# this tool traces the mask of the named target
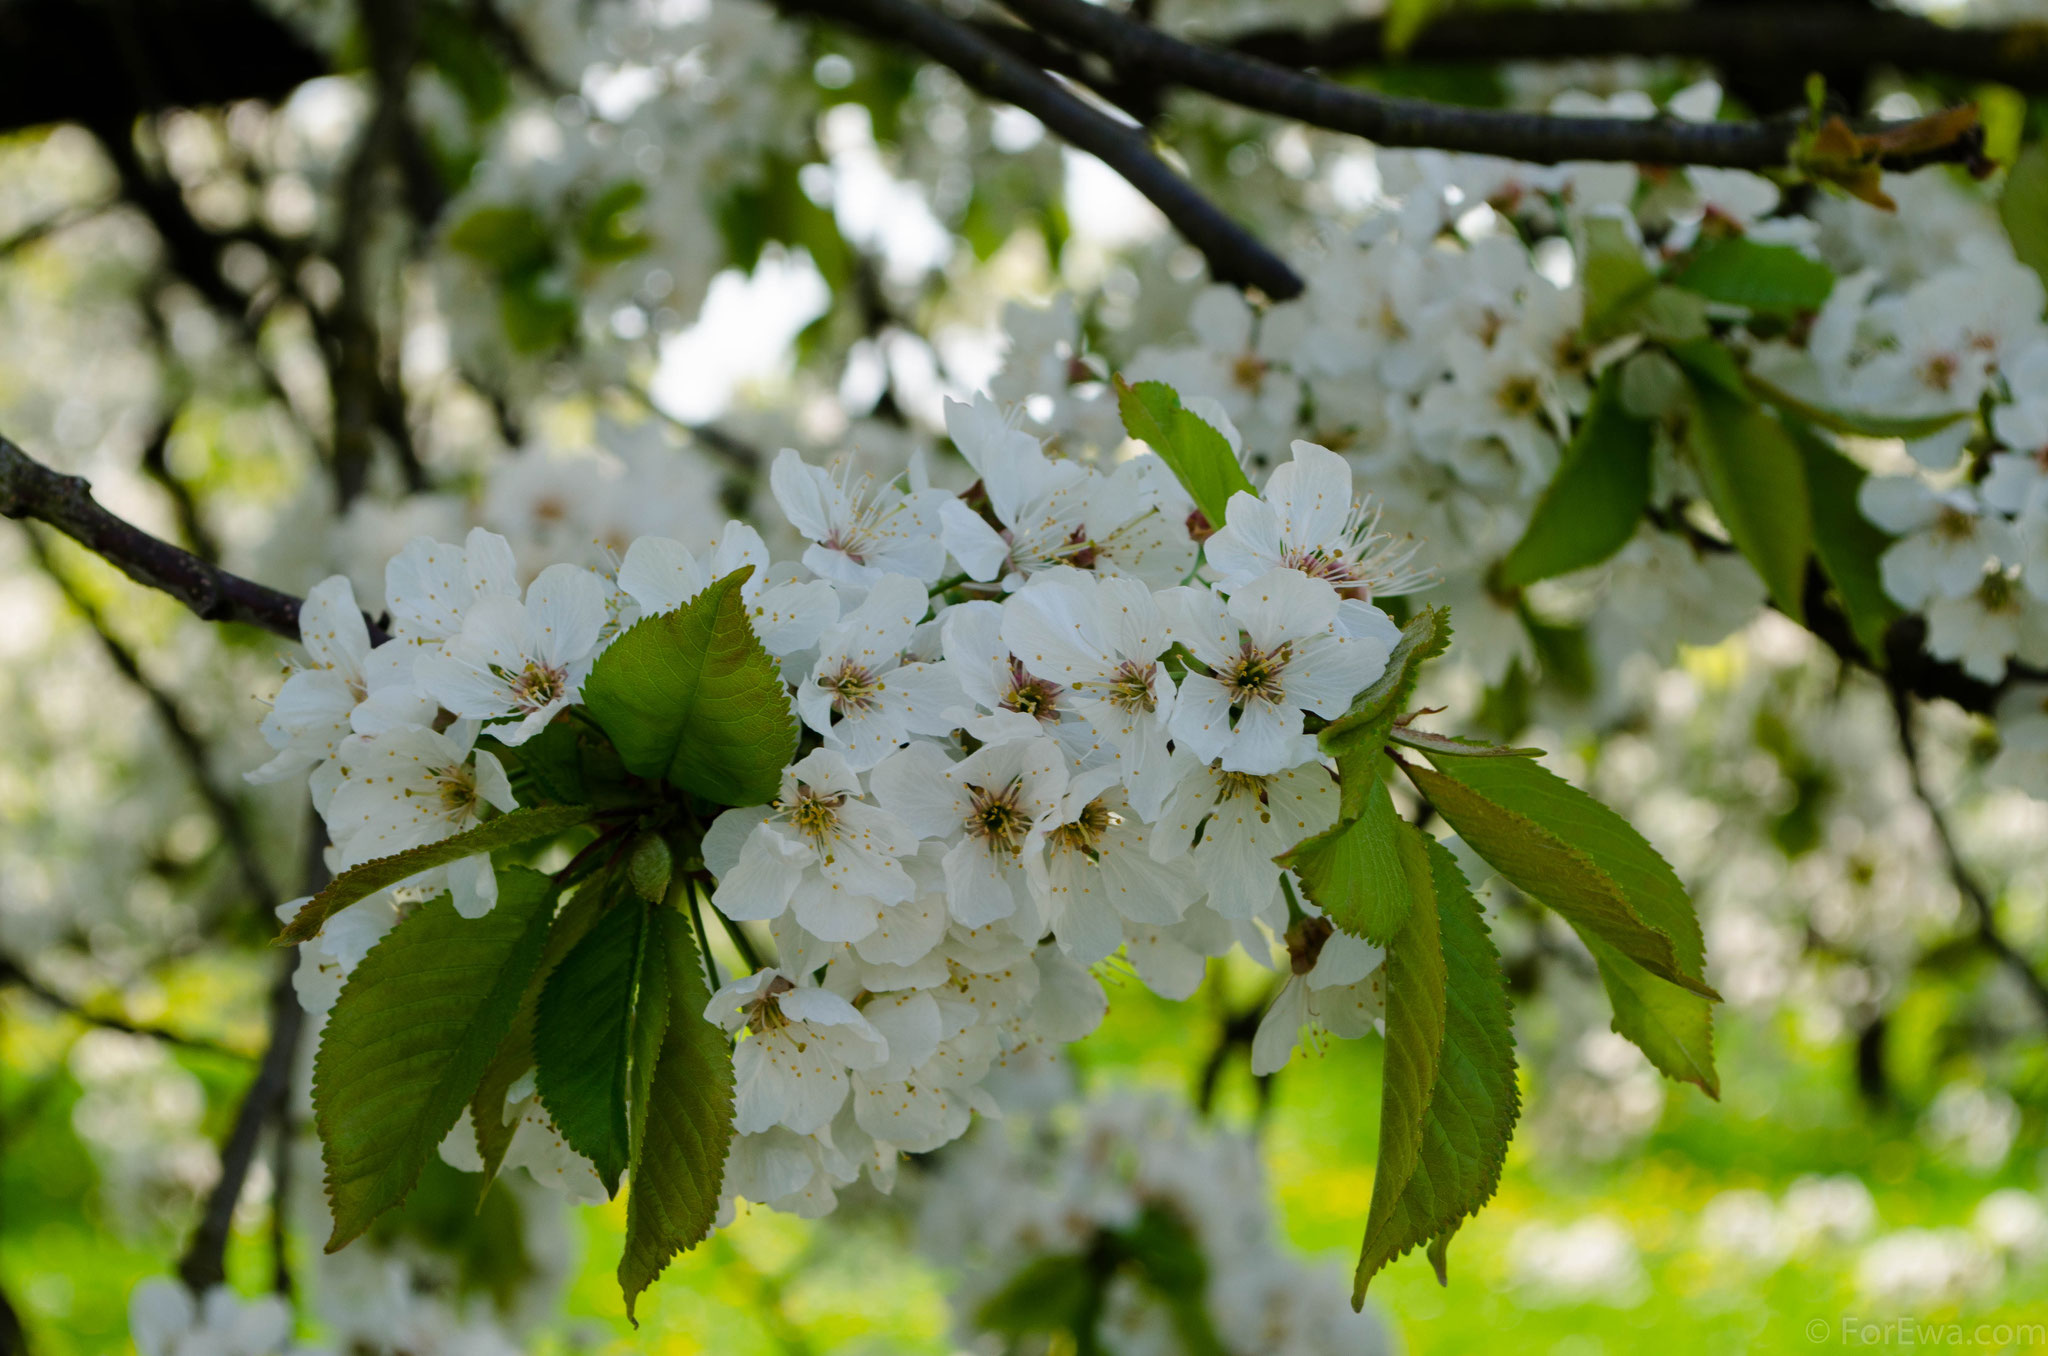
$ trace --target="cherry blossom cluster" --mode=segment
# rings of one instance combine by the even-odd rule
[[[258,780],[307,773],[337,871],[443,839],[514,808],[518,748],[574,707],[596,658],[634,620],[676,609],[737,570],[752,631],[779,667],[804,737],[771,803],[718,814],[700,842],[712,906],[733,924],[766,924],[775,960],[724,985],[705,1014],[736,1036],[736,1136],[725,1179],[727,1197],[822,1214],[864,1167],[886,1186],[900,1154],[935,1150],[999,1107],[983,1080],[1032,1065],[1095,1028],[1107,1006],[1092,969],[1118,953],[1156,993],[1183,1000],[1233,945],[1272,966],[1280,940],[1291,976],[1258,1039],[1259,1072],[1284,1065],[1304,1025],[1361,1035],[1379,1015],[1378,949],[1330,929],[1273,860],[1337,820],[1340,787],[1312,732],[1382,675],[1401,632],[1375,600],[1422,586],[1414,541],[1387,533],[1342,456],[1306,442],[1212,526],[1155,455],[1099,463],[1053,455],[985,397],[948,406],[948,432],[978,479],[962,493],[933,487],[919,462],[884,482],[780,454],[769,474],[774,501],[804,545],[797,561],[774,561],[756,529],[731,522],[708,544],[643,535],[598,569],[551,563],[525,583],[506,539],[478,528],[459,546],[421,537],[398,553],[385,572],[391,638],[375,646],[346,578],[313,589],[301,619],[309,663],[287,679],[262,727],[276,754]],[[431,871],[339,915],[307,952],[299,983],[308,1006],[323,1011],[406,897],[446,889],[465,918],[489,912],[498,892],[491,859],[482,855]],[[505,1115],[521,1124],[508,1160],[581,1196],[602,1197],[594,1172],[561,1142],[527,1078],[513,1085]],[[461,1126],[443,1151],[457,1166],[475,1166]]]

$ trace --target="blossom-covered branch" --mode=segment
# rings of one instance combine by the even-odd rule
[[[1374,94],[1297,72],[1258,57],[1184,41],[1086,0],[1006,0],[1006,7],[1030,25],[1102,57],[1127,78],[1141,74],[1316,127],[1358,135],[1388,147],[1420,147],[1491,155],[1543,164],[1597,161],[1764,170],[1791,166],[1803,118],[1794,114],[1756,121],[1685,122],[1680,120],[1573,116],[1455,107],[1430,101]],[[1981,141],[1962,135],[1941,146],[1931,159],[1970,162],[1981,155]],[[1927,153],[1887,154],[1880,168],[1916,168],[1931,161]]]
[[[44,522],[108,561],[137,582],[169,594],[205,620],[242,622],[291,640],[299,640],[299,598],[228,572],[156,537],[110,513],[92,497],[89,483],[80,477],[65,475],[37,462],[4,436],[0,436],[0,516]],[[371,634],[382,638],[382,628],[370,621]]]
[[[909,45],[952,69],[981,93],[1025,109],[1074,146],[1097,156],[1146,196],[1204,256],[1217,280],[1256,288],[1277,299],[1297,296],[1304,286],[1293,270],[1151,151],[1144,135],[1077,97],[1052,77],[974,29],[916,0],[778,0],[784,12],[820,14],[880,38]]]

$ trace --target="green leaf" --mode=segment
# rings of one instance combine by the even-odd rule
[[[1667,351],[1697,382],[1704,382],[1715,386],[1735,399],[1746,399],[1750,397],[1754,383],[1722,343],[1711,339],[1700,339],[1667,346]]]
[[[1456,777],[1403,762],[1402,769],[1469,846],[1512,883],[1571,922],[1606,939],[1625,955],[1659,975],[1710,997],[1718,997],[1701,979],[1688,974],[1673,938],[1644,919],[1621,886],[1586,850],[1561,838],[1519,809],[1522,802],[1511,795],[1518,808],[1511,808],[1466,783],[1475,764],[1492,768],[1513,763],[1510,759],[1441,760],[1440,767],[1455,764]]]
[[[1832,408],[1809,401],[1752,373],[1741,374],[1748,388],[1760,398],[1787,414],[1812,425],[1834,432],[1859,436],[1915,440],[1933,435],[1969,415],[1970,410],[1964,409],[1928,415],[1897,416]]]
[[[1720,303],[1742,306],[1754,311],[1781,314],[1817,310],[1825,303],[1836,279],[1828,265],[1805,255],[1794,246],[1758,243],[1745,237],[1728,237],[1709,243],[1695,253],[1672,279],[1673,285]]]
[[[634,215],[645,202],[646,186],[635,180],[624,180],[611,185],[597,195],[583,211],[576,228],[577,245],[586,259],[599,264],[615,263],[642,253],[652,246],[653,238],[637,226]]]
[[[1657,279],[1625,224],[1611,217],[1597,216],[1584,220],[1584,237],[1579,272],[1584,296],[1582,330],[1585,337],[1596,345],[1629,333],[1634,312],[1657,286]]]
[[[1784,427],[1750,398],[1734,398],[1717,384],[1694,382],[1695,416],[1688,421],[1687,440],[1709,500],[1734,542],[1759,573],[1777,606],[1794,620],[1804,619],[1803,596],[1808,558],[1812,552],[1812,519],[1803,458]]]
[[[1183,407],[1174,388],[1154,380],[1130,385],[1120,376],[1114,378],[1122,421],[1129,436],[1143,442],[1168,465],[1211,526],[1221,527],[1225,524],[1227,503],[1233,494],[1254,492],[1250,481],[1223,434]]]
[[[1580,936],[1595,959],[1613,1011],[1612,1029],[1639,1047],[1659,1071],[1674,1080],[1694,1083],[1711,1097],[1719,1098],[1718,1076],[1713,1061],[1711,1001],[1656,977],[1582,929]]]
[[[1697,295],[1663,284],[1643,258],[1641,249],[1621,220],[1602,216],[1585,220],[1581,272],[1584,295],[1582,336],[1595,346],[1638,332],[1661,342],[1679,342],[1703,338],[1708,332],[1704,301]]]
[[[1635,914],[1669,941],[1685,985],[1646,971],[1638,955],[1612,944],[1613,936],[1560,908],[1596,956],[1615,1012],[1615,1030],[1638,1044],[1661,1071],[1718,1096],[1718,1081],[1712,1061],[1711,1002],[1719,997],[1705,983],[1703,938],[1691,899],[1667,862],[1628,822],[1608,807],[1531,760],[1436,756],[1431,759],[1450,777],[1496,804],[1509,806],[1561,842],[1580,850],[1620,891]],[[1495,861],[1509,879],[1522,883]],[[1487,856],[1475,839],[1466,841]]]
[[[590,820],[595,811],[583,806],[521,807],[449,838],[367,862],[343,873],[300,909],[283,931],[277,944],[295,944],[319,935],[327,920],[335,913],[383,889],[396,885],[430,869],[552,835]]]
[[[692,1246],[706,1236],[717,1214],[725,1157],[732,1137],[734,1080],[730,1047],[724,1032],[701,1016],[710,998],[689,923],[679,911],[663,908],[652,911],[649,949],[663,960],[668,1011],[645,1103],[644,1127],[631,1168],[624,1252],[617,1271],[630,1320],[637,1298],[678,1252]]]
[[[1409,1249],[1427,1241],[1440,1281],[1446,1278],[1444,1253],[1451,1235],[1495,1193],[1519,1109],[1514,1043],[1505,978],[1478,904],[1450,852],[1432,839],[1426,843],[1433,892],[1439,918],[1446,987],[1443,1050],[1424,1118],[1419,1158],[1377,1236],[1370,1232],[1355,1284],[1355,1301],[1361,1301],[1372,1273]]]
[[[584,683],[583,704],[611,739],[628,770],[641,776],[662,776],[679,788],[727,806],[763,804],[779,791],[781,770],[795,753],[797,729],[776,661],[761,647],[748,622],[741,591],[751,566],[717,580],[680,609],[642,620],[611,644]]]
[[[1669,938],[1683,972],[1695,981],[1704,979],[1704,943],[1694,907],[1682,883],[1664,858],[1621,815],[1529,757],[1497,758],[1458,756],[1435,750],[1429,756],[1438,770],[1497,804],[1511,808],[1560,841],[1583,853],[1621,889],[1631,907],[1643,920]]]
[[[508,342],[516,352],[528,355],[553,352],[568,345],[575,336],[577,323],[576,303],[540,274],[518,274],[501,281],[499,297],[500,319]]]
[[[667,1039],[670,1016],[669,957],[662,938],[660,913],[674,914],[674,909],[657,907],[649,919],[638,959],[638,988],[630,1034],[630,1077],[627,1100],[629,1162],[639,1163],[645,1141],[651,1100],[663,1042]]]
[[[646,906],[637,899],[624,899],[610,907],[548,977],[540,996],[533,1038],[537,1092],[552,1121],[570,1147],[591,1160],[608,1193],[614,1196],[629,1159],[627,1104],[629,1056],[633,1041],[634,998],[645,934]]]
[[[2019,261],[2048,281],[2048,144],[2038,142],[2022,152],[2008,170],[1998,206],[1999,215]]]
[[[1345,930],[1381,943],[1401,929],[1411,895],[1393,849],[1392,829],[1397,819],[1385,781],[1383,750],[1400,710],[1410,697],[1422,665],[1448,648],[1451,632],[1446,609],[1425,607],[1408,620],[1381,676],[1355,699],[1347,712],[1320,731],[1320,746],[1338,762],[1341,792],[1340,815],[1332,826],[1275,859],[1298,873],[1309,897]]]
[[[1375,751],[1384,742],[1394,720],[1412,694],[1423,663],[1446,652],[1452,635],[1448,609],[1426,605],[1403,626],[1401,635],[1381,676],[1355,698],[1345,714],[1330,722],[1319,734],[1319,744],[1325,752],[1340,758],[1348,751],[1360,748]]]
[[[1385,1045],[1378,1155],[1368,1221],[1354,1285],[1353,1307],[1360,1307],[1366,1283],[1380,1266],[1419,1239],[1403,1239],[1410,1226],[1402,1197],[1423,1156],[1428,1111],[1444,1053],[1447,1010],[1447,975],[1440,919],[1427,846],[1420,831],[1405,823],[1400,826],[1399,848],[1412,896],[1406,924],[1387,946],[1383,963],[1386,995]]]
[[[1629,414],[1620,397],[1620,365],[1614,365],[1603,374],[1585,418],[1562,456],[1561,465],[1535,508],[1526,531],[1499,567],[1499,582],[1509,587],[1519,587],[1600,563],[1622,548],[1632,537],[1650,498],[1650,455],[1654,439],[1654,424]]]
[[[1358,815],[1308,839],[1275,860],[1295,871],[1304,892],[1338,928],[1384,946],[1403,928],[1413,895],[1397,846],[1401,824],[1385,781],[1373,765],[1385,761],[1376,755],[1371,758],[1346,758],[1342,773],[1347,792],[1355,781],[1370,783]]]
[[[575,890],[555,916],[541,954],[512,1021],[484,1073],[471,1100],[471,1118],[486,1187],[495,1179],[516,1129],[504,1119],[510,1087],[535,1066],[534,1033],[540,995],[554,968],[585,936],[598,917],[612,886],[611,877],[601,876]]]
[[[481,26],[472,24],[443,6],[422,6],[417,17],[420,55],[438,71],[459,96],[472,122],[485,123],[494,120],[510,101],[511,83],[496,50],[479,30]]]
[[[1862,468],[1807,428],[1793,422],[1789,428],[1802,455],[1811,496],[1814,552],[1859,645],[1874,663],[1883,664],[1888,627],[1903,613],[1883,587],[1878,561],[1894,540],[1857,509],[1859,489],[1866,476]]]
[[[445,239],[449,247],[480,262],[502,278],[544,270],[553,262],[554,246],[547,227],[531,208],[510,206],[485,206],[477,209],[451,227]]]
[[[359,1235],[380,1213],[401,1202],[470,1099],[507,1030],[543,948],[556,897],[548,878],[522,867],[502,870],[498,904],[482,919],[464,920],[445,894],[421,906],[371,949],[345,984],[322,1035],[314,1066],[313,1101],[335,1226],[326,1248],[331,1253]]]

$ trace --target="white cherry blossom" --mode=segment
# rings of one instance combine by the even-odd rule
[[[1389,625],[1382,634],[1351,636],[1339,633],[1339,597],[1328,583],[1289,569],[1274,569],[1238,588],[1226,603],[1207,590],[1179,589],[1170,594],[1181,613],[1172,633],[1210,670],[1206,674],[1190,672],[1182,681],[1170,725],[1176,743],[1230,771],[1265,775],[1300,763],[1315,753],[1315,738],[1304,733],[1304,712],[1334,719],[1384,669],[1398,632]]]
[[[940,578],[947,552],[940,538],[939,504],[948,496],[920,485],[914,473],[908,492],[891,482],[876,484],[870,476],[856,480],[850,463],[843,461],[835,472],[809,465],[792,449],[783,449],[770,467],[770,486],[788,521],[813,544],[804,552],[803,563],[821,577],[840,583],[867,586],[887,575],[906,575],[927,584]]]
[[[476,527],[460,547],[426,537],[416,538],[388,564],[385,574],[385,599],[393,620],[394,636],[416,642],[440,642],[458,634],[469,609],[486,596],[519,596],[515,558],[504,537]]]
[[[957,683],[941,664],[904,661],[928,603],[924,587],[908,576],[885,575],[876,580],[864,602],[822,633],[813,670],[796,688],[796,707],[804,722],[825,738],[826,746],[844,754],[852,769],[870,769],[914,734],[941,734],[951,727],[945,714],[961,702]]]
[[[861,941],[885,920],[887,906],[910,903],[916,890],[899,858],[917,852],[918,838],[898,818],[865,801],[860,779],[840,754],[820,748],[783,771],[780,796],[765,810],[728,810],[721,820],[754,821],[734,863],[722,873],[712,903],[732,919],[766,921],[793,907],[797,922],[815,937],[832,942]]]
[[[517,805],[499,759],[487,751],[472,751],[478,728],[474,721],[459,721],[444,732],[408,725],[375,735],[350,735],[328,765],[338,779],[323,812],[337,852],[337,870],[441,840],[477,826],[487,807],[504,813]],[[465,917],[480,917],[496,903],[498,885],[489,855],[477,855],[444,868],[455,907]]]
[[[609,619],[605,587],[595,574],[579,567],[559,563],[544,569],[528,590],[524,601],[503,594],[479,598],[468,610],[459,633],[447,640],[440,651],[421,654],[413,664],[416,683],[458,716],[491,723],[491,734],[507,745],[519,745],[535,735],[579,697]]]
[[[1325,919],[1313,917],[1302,919],[1289,933],[1290,974],[1256,1030],[1251,1051],[1251,1072],[1262,1077],[1276,1072],[1288,1063],[1303,1028],[1313,1028],[1341,1038],[1356,1038],[1384,1025],[1385,1001],[1381,949],[1333,928]]]
[[[1171,787],[1167,737],[1178,689],[1159,659],[1170,646],[1167,623],[1152,591],[1133,579],[1103,578],[1069,567],[1042,571],[1003,603],[1001,639],[1028,672],[1057,687],[1070,706],[1094,731],[1098,746],[1119,771],[1140,815],[1154,815]]]
[[[244,775],[253,783],[273,782],[303,773],[330,757],[354,727],[357,713],[367,707],[388,720],[425,724],[432,719],[435,704],[412,688],[412,650],[399,644],[371,648],[367,624],[346,576],[333,576],[310,589],[300,611],[300,632],[310,661],[289,674],[259,730],[277,754],[268,763]]]
[[[1275,469],[1261,494],[1237,493],[1228,503],[1226,523],[1203,544],[1204,557],[1217,575],[1216,587],[1226,594],[1275,569],[1289,569],[1329,583],[1343,597],[1369,604],[1376,598],[1413,592],[1428,583],[1429,574],[1411,564],[1421,545],[1380,530],[1381,510],[1371,500],[1354,497],[1352,466],[1340,456],[1310,442],[1294,440],[1291,459]],[[1368,629],[1376,624],[1367,619],[1358,625]],[[1381,614],[1385,626],[1398,632]]]
[[[991,744],[956,762],[935,744],[915,743],[877,767],[871,780],[876,799],[922,837],[949,840],[943,863],[950,912],[957,922],[973,928],[1023,912],[1036,925],[1036,912],[1027,889],[1026,862],[1044,851],[1046,834],[1054,827],[1068,779],[1066,762],[1057,745],[1046,738],[1032,737]]]
[[[848,1000],[826,989],[800,985],[778,971],[767,968],[722,987],[711,999],[703,1015],[729,1032],[748,1031],[733,1053],[736,1091],[734,1129],[743,1136],[780,1125],[802,1136],[826,1129],[851,1090],[847,1071],[877,1068],[888,1059],[888,1041]]]
[[[1193,877],[1206,888],[1209,907],[1225,920],[1242,921],[1264,916],[1280,904],[1280,870],[1273,859],[1337,822],[1339,789],[1332,775],[1314,761],[1264,776],[1229,771],[1201,763],[1193,754],[1176,751],[1174,758],[1183,768],[1176,789],[1152,829],[1151,852],[1167,862],[1189,856]]]

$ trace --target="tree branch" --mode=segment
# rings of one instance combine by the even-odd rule
[[[1914,793],[1928,813],[1952,881],[1973,912],[1978,942],[2018,980],[2043,1018],[2048,1021],[2048,983],[1999,931],[1991,895],[1967,868],[1942,811],[1926,781],[1914,723],[1911,695],[1896,687],[1891,690],[1899,740]]]
[[[270,993],[271,1038],[256,1074],[244,1096],[221,1153],[222,1172],[178,1269],[181,1279],[197,1295],[225,1280],[225,1252],[232,1227],[233,1213],[256,1154],[265,1123],[280,1116],[287,1103],[291,1070],[305,1018],[292,981],[300,950],[294,947],[280,952],[277,975]]]
[[[1181,234],[1207,258],[1212,276],[1220,281],[1258,289],[1279,300],[1300,294],[1303,281],[1274,253],[1226,215],[1154,153],[1143,134],[1088,103],[1046,73],[970,27],[916,0],[775,0],[784,12],[814,14],[888,41],[912,47],[953,70],[984,95],[1023,108],[1072,145],[1099,158],[1157,206]]]
[[[93,627],[111,663],[151,704],[235,860],[246,890],[260,903],[276,903],[281,898],[273,887],[254,835],[238,802],[214,779],[207,750],[172,698],[143,672],[136,656],[111,633],[103,617],[72,581],[59,570],[34,532],[27,534],[32,552],[74,609]]]
[[[11,957],[0,955],[0,987],[11,986],[19,987],[45,1006],[92,1026],[157,1040],[186,1049],[243,1061],[251,1059],[251,1054],[206,1039],[194,1037],[154,1024],[132,1022],[123,1017],[94,1010],[81,1001],[70,998],[49,987]]]
[[[1242,31],[1219,44],[1229,50],[1287,67],[1343,70],[1404,64],[1525,62],[1624,57],[1668,57],[1700,60],[1728,69],[1783,64],[1790,55],[1838,69],[1881,67],[2005,84],[2027,91],[2048,90],[2048,42],[2028,28],[1958,27],[1904,12],[1864,6],[1737,3],[1679,8],[1492,9],[1448,13],[1429,20],[1404,54],[1389,56],[1383,18],[1351,20],[1316,29],[1281,24]]]
[[[257,0],[161,0],[119,5],[60,0],[8,0],[0,5],[0,129],[16,129],[67,120],[99,125],[127,124],[140,114],[168,107],[216,104],[247,98],[279,99],[306,81],[329,72],[328,60]],[[108,54],[132,45],[149,52],[155,77],[145,85],[110,74]]]
[[[204,620],[246,623],[292,641],[300,639],[298,617],[301,599],[228,572],[147,533],[108,512],[92,498],[90,486],[83,478],[61,474],[37,462],[0,434],[0,517],[42,521],[111,563],[136,582],[169,594]],[[389,636],[374,620],[366,618],[373,644],[382,643]]]
[[[1363,137],[1385,147],[1420,147],[1498,156],[1542,164],[1570,161],[1609,161],[1761,170],[1788,167],[1803,115],[1790,114],[1763,121],[1691,123],[1665,118],[1582,117],[1460,107],[1371,93],[1302,74],[1258,57],[1184,41],[1086,0],[1004,0],[1005,6],[1031,26],[1103,57],[1126,80],[1145,76],[1313,126]],[[1981,154],[1981,139],[1959,138],[1942,157],[1969,162]],[[1927,157],[1895,154],[1879,162],[1881,168],[1917,168]]]
[[[404,130],[408,124],[408,84],[418,45],[418,12],[414,0],[362,0],[357,9],[370,54],[376,101],[343,178],[339,227],[333,257],[342,282],[334,320],[335,350],[329,361],[334,406],[333,467],[338,506],[345,508],[365,488],[373,447],[372,428],[385,422],[412,490],[424,489],[424,478],[410,449],[401,397],[396,428],[378,417],[390,412],[382,398],[380,338],[374,316],[372,244],[387,171],[399,161]]]

